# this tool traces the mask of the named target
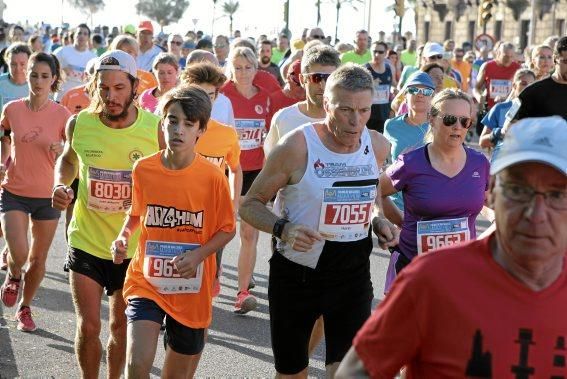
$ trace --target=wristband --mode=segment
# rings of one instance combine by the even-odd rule
[[[283,218],[279,218],[274,225],[272,233],[272,235],[280,239],[281,239],[284,227],[289,221],[289,220]]]
[[[66,188],[67,186],[63,184],[57,184],[59,185],[55,185],[53,188],[52,193],[56,191],[59,188]]]

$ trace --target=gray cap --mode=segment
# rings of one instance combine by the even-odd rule
[[[523,119],[512,125],[510,127],[506,134],[500,151],[495,159],[492,163],[490,173],[493,175],[508,167],[519,163],[530,162],[539,162],[554,167],[567,176],[567,121],[561,117],[557,116],[550,116],[552,117],[530,118]]]

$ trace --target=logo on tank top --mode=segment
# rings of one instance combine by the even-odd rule
[[[367,144],[364,151],[364,155],[367,155],[369,152],[369,148]]]
[[[165,207],[158,205],[148,205],[145,220],[145,225],[149,227],[168,228],[174,228],[184,226],[188,226],[200,229],[203,227],[203,217],[204,213],[203,211],[193,212],[190,211],[177,209],[173,207]]]
[[[316,159],[318,160],[313,164],[315,175],[321,178],[346,177],[354,177],[374,175],[374,170],[372,165],[365,165],[347,166],[346,163],[339,163],[327,162],[323,163],[320,159]]]
[[[255,108],[256,113],[260,115],[263,114],[263,108],[262,106],[258,104],[257,106],[256,104],[254,110]]]
[[[139,159],[143,157],[143,153],[139,150],[137,149],[133,149],[129,154],[129,159],[131,162],[135,162]]]

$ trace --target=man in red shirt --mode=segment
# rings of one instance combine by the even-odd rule
[[[286,78],[286,83],[283,89],[274,92],[269,95],[272,101],[271,106],[272,113],[274,114],[279,110],[297,103],[306,99],[305,90],[301,85],[299,77],[301,74],[301,60],[296,60],[291,65]]]
[[[397,278],[390,292],[357,334],[337,373],[337,378],[365,377],[392,378],[405,366],[406,378],[538,378],[565,377],[567,323],[567,269],[566,265],[567,239],[567,150],[567,122],[559,116],[521,120],[510,129],[499,154],[492,164],[489,201],[496,213],[496,231],[486,238],[418,256]]]
[[[515,61],[515,55],[514,46],[510,43],[502,43],[496,51],[495,59],[487,62],[482,65],[477,76],[476,84],[475,88],[477,92],[475,95],[481,104],[480,98],[486,89],[486,97],[487,111],[498,101],[504,100],[510,92],[512,87],[512,79],[516,71],[521,67],[519,63]]]

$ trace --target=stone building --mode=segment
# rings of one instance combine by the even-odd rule
[[[497,40],[503,40],[511,42],[522,49],[530,44],[529,38],[531,19],[535,18],[535,30],[534,43],[538,44],[551,35],[567,36],[567,0],[535,0],[535,14],[532,14],[531,0],[497,0],[495,5],[492,9],[492,19],[486,24],[486,33],[492,36]],[[418,43],[423,43],[427,41],[435,41],[442,42],[447,39],[454,39],[458,45],[466,41],[472,42],[477,35],[483,33],[483,28],[478,25],[478,0],[417,0],[415,8],[416,12],[416,26]]]

